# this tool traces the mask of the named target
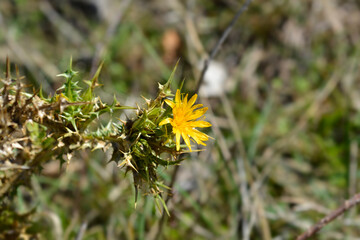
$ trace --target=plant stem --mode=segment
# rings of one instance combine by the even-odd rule
[[[297,240],[302,240],[307,239],[312,236],[316,234],[319,231],[326,225],[335,219],[349,209],[360,203],[360,193],[354,195],[351,199],[347,200],[343,205],[329,214],[314,225],[304,233],[297,237]]]

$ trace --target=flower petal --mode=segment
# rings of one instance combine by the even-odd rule
[[[193,122],[189,122],[189,126],[194,127],[198,127],[203,128],[212,126],[209,122],[203,121],[191,121]]]
[[[189,135],[199,144],[201,144],[206,146],[207,145],[202,142],[203,141],[207,141],[209,138],[209,136],[195,129],[193,129],[191,133]]]
[[[192,111],[198,108],[200,108],[204,105],[202,104],[198,104],[196,105],[195,105],[188,110],[191,111]]]
[[[205,112],[209,109],[206,107],[201,109],[200,109],[193,112],[188,118],[188,120],[191,120],[196,119],[200,117],[205,114]]]
[[[182,135],[183,138],[190,151],[191,153],[192,151],[190,141],[190,140],[187,134],[183,132]]]
[[[174,108],[175,104],[175,103],[167,99],[165,99],[165,102],[172,108]]]
[[[176,150],[179,151],[180,149],[180,132],[176,132]]]
[[[183,104],[186,108],[188,100],[188,95],[187,93],[183,100]]]
[[[191,98],[188,103],[188,106],[191,107],[195,102],[197,98],[197,94],[194,94]]]
[[[181,102],[180,96],[181,94],[180,95],[180,91],[178,88],[175,96],[175,103],[178,104]]]
[[[167,118],[163,120],[159,123],[159,127],[160,126],[167,124],[172,123],[173,119],[169,118]]]

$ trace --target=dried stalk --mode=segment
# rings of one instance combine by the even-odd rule
[[[341,215],[346,211],[358,204],[360,203],[360,193],[354,195],[351,199],[347,200],[343,205],[322,219],[317,223],[309,229],[309,230],[297,237],[297,240],[302,240],[307,239],[311,237],[321,230],[324,226],[331,222]]]

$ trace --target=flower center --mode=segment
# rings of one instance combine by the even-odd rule
[[[185,128],[187,123],[186,115],[186,111],[181,107],[177,107],[173,109],[173,121],[174,127],[181,128]]]

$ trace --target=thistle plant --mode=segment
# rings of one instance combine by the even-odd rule
[[[194,105],[198,95],[194,95],[188,102],[188,95],[182,97],[179,89],[176,93],[175,100],[170,88],[173,73],[164,85],[159,84],[159,92],[155,99],[146,99],[143,107],[122,106],[115,98],[112,104],[103,103],[99,97],[95,95],[94,90],[99,86],[98,81],[101,65],[90,81],[84,81],[89,86],[83,90],[76,80],[77,72],[72,69],[71,62],[69,69],[59,76],[65,79],[63,86],[58,89],[53,96],[45,97],[40,90],[30,94],[25,91],[17,68],[15,80],[11,77],[10,64],[7,59],[5,79],[1,79],[2,84],[0,102],[0,220],[6,218],[8,223],[0,227],[7,229],[13,229],[19,226],[19,216],[15,215],[11,205],[11,199],[17,187],[27,182],[32,174],[40,173],[43,164],[53,159],[59,159],[61,164],[71,164],[71,159],[75,151],[83,149],[100,149],[111,152],[110,161],[116,162],[117,166],[132,174],[136,191],[141,188],[143,192],[151,194],[167,209],[161,196],[162,188],[166,187],[158,177],[158,167],[179,164],[182,160],[179,155],[187,151],[186,146],[192,151],[189,136],[197,143],[204,145],[209,137],[195,128],[212,126],[202,117],[207,109],[200,104]],[[115,121],[111,118],[105,126],[101,125],[99,118],[103,113],[109,113],[113,116],[117,112],[126,109],[131,109],[136,113],[133,118]],[[186,147],[180,144],[180,136],[185,140]]]

